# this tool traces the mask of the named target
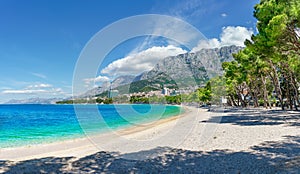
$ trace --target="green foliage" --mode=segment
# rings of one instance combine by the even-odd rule
[[[56,102],[56,104],[98,104],[96,103],[101,104],[101,103],[106,104],[112,104],[113,102],[113,100],[108,98],[103,99],[101,98],[97,98],[96,100],[90,99],[85,99],[81,98],[83,99],[66,100]]]
[[[112,104],[113,103],[113,99],[111,98],[106,98],[105,100],[104,98],[103,104]]]
[[[165,99],[168,105],[169,104],[181,104],[181,96],[179,95],[175,96],[166,96]]]
[[[175,79],[177,80],[172,79],[168,76],[160,72],[159,77],[158,77],[151,79],[147,79],[133,82],[130,84],[120,86],[114,89],[119,91],[119,94],[124,94],[133,93],[144,92],[146,93],[151,91],[155,91],[162,90],[163,87],[167,87],[170,89],[178,89],[179,87],[184,88],[182,87],[187,87],[191,85],[200,85],[205,84],[208,80],[208,78],[199,79],[193,77],[181,79]],[[108,95],[108,91],[103,92],[103,93],[96,95],[96,97],[107,97]]]
[[[71,100],[66,100],[62,101],[57,101],[56,104],[73,104],[73,101]]]
[[[76,99],[72,100],[65,100],[56,102],[56,104],[92,104],[96,103],[96,101],[91,99]]]
[[[164,104],[166,103],[165,97],[161,96],[157,96],[156,95],[149,97],[149,103]]]
[[[116,103],[122,103],[122,104],[126,103],[130,103],[129,99],[130,101],[130,97],[129,97],[125,95],[118,95],[120,96],[113,97],[113,102]]]
[[[177,96],[154,96],[150,97],[138,96],[131,96],[130,99],[130,103],[141,104],[155,103],[160,104],[181,104],[181,96],[179,95],[175,95]]]
[[[197,90],[199,98],[200,101],[206,103],[210,103],[212,98],[211,85],[211,84],[209,81],[204,88],[200,88]]]
[[[197,91],[198,97],[198,101],[208,104],[220,104],[221,98],[226,96],[226,89],[225,82],[225,78],[220,76],[218,76],[216,77],[211,79],[206,83],[205,87],[199,88]]]
[[[97,98],[96,101],[98,103],[103,103],[105,101],[101,98]]]
[[[158,89],[158,87],[154,87],[154,85],[152,85],[157,83],[152,81],[146,80],[142,80],[140,81],[132,82],[129,86],[129,91],[127,92],[131,93],[144,92],[148,92],[154,90],[160,90],[160,86]]]
[[[247,102],[244,96],[250,96],[256,105],[270,106],[271,103],[274,103],[274,98],[267,97],[275,90],[276,96],[281,103],[281,106],[285,106],[283,102],[285,97],[289,102],[286,104],[292,109],[294,103],[296,110],[299,103],[298,92],[298,85],[300,69],[300,38],[299,34],[300,22],[300,0],[261,0],[260,3],[255,6],[254,16],[258,20],[257,24],[258,34],[252,36],[251,41],[247,40],[245,42],[246,48],[234,55],[234,61],[230,62],[225,62],[222,66],[225,72],[226,92],[233,102],[241,101],[245,107]]]
[[[130,103],[141,104],[148,104],[149,102],[149,98],[142,96],[131,96],[130,99]]]

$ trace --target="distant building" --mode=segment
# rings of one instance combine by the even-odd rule
[[[162,91],[150,91],[149,93],[148,91],[148,96],[158,96],[162,95]]]
[[[144,92],[137,92],[130,94],[130,98],[132,96],[145,97],[146,97],[147,94]]]
[[[177,93],[182,94],[188,94],[193,92],[196,90],[187,88],[185,89],[181,89],[177,91]]]
[[[227,104],[227,102],[228,102],[226,97],[224,96],[222,96],[221,99],[221,103],[223,104]]]
[[[170,96],[175,96],[180,94],[180,92],[175,90],[170,90]]]
[[[169,89],[166,87],[165,86],[162,90],[162,94],[166,96],[169,96],[170,94],[170,89]]]

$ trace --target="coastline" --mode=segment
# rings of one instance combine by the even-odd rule
[[[30,145],[18,146],[14,147],[0,148],[0,160],[20,161],[27,160],[35,158],[50,156],[58,156],[62,157],[66,155],[67,156],[71,156],[80,157],[97,152],[99,149],[90,140],[94,138],[101,139],[112,139],[109,137],[113,137],[117,135],[123,136],[132,134],[137,133],[148,130],[154,127],[174,121],[181,117],[185,116],[190,110],[186,106],[176,105],[171,105],[174,106],[181,107],[181,114],[165,118],[152,122],[147,122],[140,124],[143,126],[132,126],[120,128],[115,130],[111,130],[108,132],[93,132],[88,135],[84,134],[80,137],[68,138],[64,139],[64,138],[58,140],[47,142]],[[76,152],[72,151],[76,149]],[[88,148],[90,150],[84,150]]]
[[[1,170],[5,171],[9,166],[13,166],[24,163],[27,164],[26,169],[29,173],[36,170],[33,166],[43,164],[49,159],[48,163],[63,163],[65,167],[58,170],[50,169],[48,171],[72,171],[75,173],[79,170],[85,171],[87,169],[95,172],[95,168],[89,166],[90,163],[99,167],[97,171],[103,171],[101,167],[105,168],[107,172],[112,171],[112,173],[124,173],[124,171],[134,171],[138,169],[141,171],[165,171],[161,169],[166,167],[166,171],[174,171],[178,166],[182,167],[177,172],[183,172],[187,170],[192,174],[196,171],[217,172],[225,171],[231,173],[248,172],[261,173],[273,173],[295,171],[299,171],[300,157],[300,152],[299,113],[268,110],[253,109],[247,110],[228,110],[224,113],[213,112],[209,112],[203,109],[185,106],[186,112],[174,118],[165,119],[146,126],[131,128],[89,137],[54,143],[27,147],[7,149],[0,151],[0,160],[4,161],[8,167]],[[102,166],[101,160],[108,161],[109,166]],[[62,160],[67,160],[64,162],[50,162],[57,159]],[[194,167],[189,166],[190,162]],[[222,116],[222,120],[217,118]],[[116,162],[121,160],[121,164]]]
[[[79,129],[74,131],[67,132],[64,134],[57,134],[49,136],[46,138],[36,139],[32,139],[32,136],[24,140],[26,141],[20,141],[22,140],[8,142],[4,141],[3,144],[0,144],[0,149],[5,149],[30,146],[40,145],[45,144],[49,144],[57,142],[65,141],[74,139],[83,138],[86,136],[86,130],[90,134],[94,134],[96,135],[103,134],[108,132],[126,129],[136,126],[145,125],[149,124],[148,123],[154,122],[157,120],[149,120],[145,119],[140,121],[135,121],[130,124],[118,124],[118,126],[114,127],[114,125],[110,126],[111,125],[103,125],[103,130],[100,126],[98,130],[94,128],[90,129],[89,127],[82,127],[82,125],[77,123],[78,121],[78,117],[74,116],[77,120],[76,122],[78,126]],[[165,119],[170,117],[174,117],[182,113],[185,110],[179,105],[164,105],[168,107],[173,106],[177,107],[178,112],[166,112],[163,114],[168,113],[156,119]],[[54,106],[59,106],[63,104],[45,104],[45,106],[53,105]],[[43,104],[24,104],[27,105],[31,105],[35,106],[38,105],[38,106]],[[118,104],[118,106],[129,105],[133,105],[131,104]],[[74,104],[77,105],[86,107],[85,106],[87,105],[78,104]],[[92,104],[86,104],[88,105],[97,106],[99,105]],[[65,105],[74,106],[71,104],[67,104]],[[68,130],[68,126],[64,129]],[[141,105],[139,104],[135,104],[139,106]],[[60,131],[64,132],[64,130]],[[75,113],[73,114],[76,114],[76,110]]]

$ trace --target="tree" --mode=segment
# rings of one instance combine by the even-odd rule
[[[113,102],[112,98],[107,98],[105,99],[104,99],[103,103],[106,104],[112,104]]]
[[[104,100],[98,97],[96,100],[97,103],[103,103]]]
[[[201,88],[200,88],[196,91],[198,91],[198,96],[200,101],[205,103],[208,104],[210,103],[212,98],[211,91],[211,85],[210,81],[208,81],[205,87]]]
[[[259,32],[256,36],[252,37],[253,43],[251,46],[257,55],[261,56],[269,65],[271,69],[270,76],[272,78],[277,95],[281,103],[283,110],[284,108],[283,97],[287,98],[288,104],[290,109],[293,109],[293,103],[296,110],[299,103],[298,91],[297,74],[294,68],[295,64],[299,65],[300,42],[299,38],[300,10],[300,2],[296,0],[285,1],[287,0],[263,0],[255,6],[254,16],[258,19],[258,23],[257,27]]]
[[[262,0],[255,7],[254,16],[258,20],[257,24],[258,34],[252,36],[250,40],[245,41],[246,48],[234,55],[234,62],[223,63],[222,67],[225,71],[226,90],[232,104],[235,105],[234,99],[242,102],[242,106],[246,106],[248,101],[245,100],[245,95],[249,94],[253,101],[255,106],[258,106],[258,101],[263,101],[265,107],[271,107],[270,100],[274,90],[276,96],[283,110],[287,106],[291,109],[298,109],[299,101],[299,93],[300,67],[300,4],[299,0]]]

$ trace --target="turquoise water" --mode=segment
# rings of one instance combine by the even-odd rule
[[[87,133],[96,133],[109,131],[132,126],[136,126],[180,114],[181,108],[176,106],[154,105],[76,105],[74,110],[74,105],[0,105],[0,148],[20,146],[37,144],[47,142],[51,142],[83,136]]]

